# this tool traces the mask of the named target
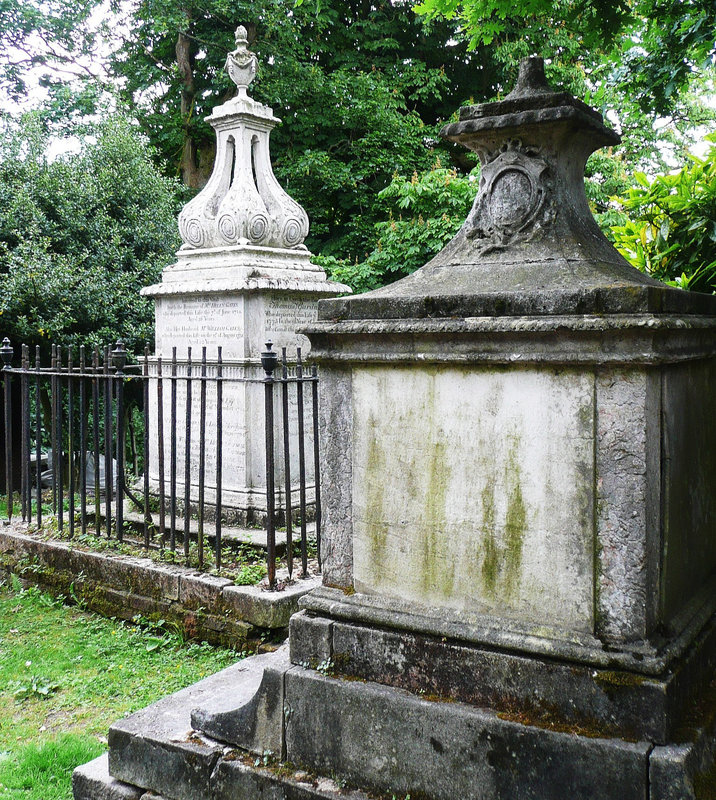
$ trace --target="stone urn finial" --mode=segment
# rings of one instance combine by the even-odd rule
[[[236,48],[227,55],[226,70],[238,89],[237,96],[215,109],[207,120],[217,133],[217,151],[212,174],[203,190],[184,207],[179,217],[179,228],[183,243],[182,250],[198,250],[237,246],[255,246],[286,249],[304,249],[303,242],[308,233],[309,223],[305,210],[285,192],[276,179],[272,169],[269,148],[269,132],[280,122],[270,108],[252,99],[246,91],[257,73],[258,58],[248,50],[247,29],[239,25],[235,35]]]
[[[512,99],[532,95],[550,93],[553,91],[547,82],[544,70],[544,58],[537,56],[531,56],[520,61],[517,83],[514,88],[508,95],[506,99]]]
[[[248,42],[247,29],[241,25],[235,31],[235,49],[228,54],[225,63],[225,69],[238,88],[240,97],[246,97],[247,89],[256,75],[258,66],[257,56],[248,50]]]
[[[389,317],[465,317],[571,313],[624,313],[643,309],[683,308],[684,292],[663,284],[631,266],[603,234],[592,213],[585,189],[584,170],[588,157],[599,148],[618,145],[621,137],[605,123],[601,114],[565,90],[551,87],[545,78],[544,59],[535,55],[521,61],[515,87],[504,99],[460,108],[459,121],[446,125],[440,135],[475,152],[480,162],[479,191],[465,222],[453,239],[425,265],[402,280],[361,295],[327,301],[319,312],[333,319]]]

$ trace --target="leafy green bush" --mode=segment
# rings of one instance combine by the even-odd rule
[[[711,146],[704,160],[690,155],[690,162],[677,172],[658,176],[651,181],[642,173],[635,173],[636,186],[630,189],[621,201],[629,217],[625,224],[612,227],[615,246],[635,267],[668,284],[695,291],[713,293],[716,289],[716,146]],[[711,142],[716,142],[716,134],[706,137]]]
[[[376,245],[365,261],[353,263],[333,258],[318,257],[314,259],[329,272],[332,278],[348,284],[357,292],[373,289],[406,276],[422,266],[451,240],[467,217],[478,189],[478,181],[474,171],[468,176],[462,176],[454,170],[444,168],[438,160],[431,170],[419,174],[415,171],[410,179],[395,175],[389,185],[379,193],[378,198],[388,219],[375,224]]]
[[[17,343],[38,344],[47,351],[49,344],[106,343],[122,337],[130,351],[137,351],[153,333],[153,302],[138,295],[141,288],[157,281],[164,266],[170,262],[179,242],[175,219],[177,208],[176,183],[162,176],[152,162],[149,149],[130,121],[120,116],[108,118],[83,139],[79,153],[66,154],[53,160],[48,155],[49,141],[39,117],[30,115],[18,126],[4,119],[0,146],[0,332]]]

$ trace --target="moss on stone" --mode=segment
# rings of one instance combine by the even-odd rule
[[[623,671],[613,671],[603,670],[596,673],[594,680],[599,686],[605,690],[613,690],[621,688],[632,688],[640,686],[645,682],[646,678],[644,675]]]
[[[384,494],[385,486],[384,477],[385,463],[384,454],[378,440],[375,421],[371,414],[368,424],[370,431],[368,444],[367,461],[365,467],[367,488],[366,527],[368,531],[371,563],[375,565],[381,564],[384,558],[387,545],[387,526],[384,519]]]
[[[423,560],[421,573],[422,587],[426,593],[434,592],[445,598],[452,596],[454,585],[454,572],[446,568],[444,560],[440,558],[439,549],[441,538],[447,534],[446,509],[449,470],[446,444],[433,435],[431,439],[433,443],[428,465],[427,491],[425,499],[426,506],[421,531]],[[433,397],[433,389],[428,396]]]
[[[694,776],[693,783],[696,800],[716,800],[716,763],[714,763],[709,771],[705,773],[700,773]]]
[[[488,480],[481,494],[482,506],[483,557],[481,570],[484,590],[490,596],[494,598],[499,567],[499,555],[495,540],[495,522],[494,483]]]
[[[617,736],[625,741],[634,742],[638,741],[638,737],[626,735],[622,729],[594,720],[586,720],[582,719],[578,721],[567,720],[557,712],[547,708],[537,708],[531,709],[505,710],[497,712],[498,718],[530,727],[534,727],[562,733],[569,733],[588,738],[610,738]]]
[[[508,487],[508,501],[505,525],[506,542],[505,565],[505,588],[508,596],[514,597],[516,591],[519,587],[521,575],[523,550],[527,517],[527,513],[521,488],[522,476],[519,458],[519,439],[513,436],[506,462],[506,483]]]

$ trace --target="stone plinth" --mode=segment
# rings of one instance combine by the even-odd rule
[[[681,632],[706,599],[713,601],[715,497],[705,487],[716,469],[716,426],[708,410],[716,368],[713,318],[701,316],[616,315],[610,318],[587,316],[325,323],[312,329],[313,354],[342,403],[321,409],[323,423],[352,434],[325,444],[325,479],[340,489],[325,493],[325,582],[385,599],[458,612],[461,618],[500,617],[500,628],[534,626],[568,640],[587,634],[610,646],[649,648],[647,640]]]
[[[176,263],[165,269],[160,284],[142,290],[156,301],[156,347],[150,375],[157,376],[161,357],[163,378],[171,374],[170,360],[176,347],[177,376],[187,377],[189,348],[193,362],[192,375],[198,375],[203,346],[207,348],[207,377],[217,376],[217,349],[222,349],[223,407],[222,503],[228,517],[244,523],[262,519],[266,511],[264,399],[260,353],[268,339],[279,349],[285,346],[292,361],[299,346],[306,356],[311,344],[295,330],[316,319],[318,300],[348,291],[348,287],[327,280],[325,272],[311,263],[311,255],[302,243],[308,232],[307,213],[280,187],[272,171],[269,150],[269,133],[278,122],[271,109],[251,99],[246,91],[257,70],[256,57],[247,50],[246,29],[237,29],[236,49],[227,58],[226,68],[239,89],[236,97],[215,109],[207,120],[217,133],[217,153],[213,172],[205,188],[183,208],[178,221],[183,243]],[[210,504],[216,503],[216,387],[210,380],[207,391],[205,500]],[[177,496],[184,498],[184,476],[186,381],[177,381]],[[199,492],[199,396],[195,383],[192,400],[190,498],[196,503]],[[150,382],[151,430],[149,463],[150,481],[155,492],[159,487],[157,383]],[[170,381],[164,381],[164,457],[168,476],[171,453],[170,436]],[[291,408],[293,475],[298,474],[296,409]],[[282,460],[278,458],[276,476],[278,506],[284,506]],[[308,503],[313,503],[314,475],[312,459],[308,460],[306,474]],[[307,452],[312,452],[311,398],[307,397]],[[277,426],[277,453],[281,445],[281,426]]]

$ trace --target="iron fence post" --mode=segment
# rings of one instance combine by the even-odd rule
[[[124,469],[124,409],[123,400],[124,370],[128,356],[123,343],[120,339],[112,352],[112,361],[115,368],[116,388],[116,459],[117,463],[116,486],[116,535],[119,542],[123,541]]]
[[[267,538],[267,563],[269,588],[274,589],[276,580],[275,567],[276,552],[275,539],[275,521],[274,516],[275,510],[274,465],[274,425],[273,402],[273,387],[274,383],[273,372],[277,364],[278,358],[277,354],[272,351],[272,341],[265,342],[266,350],[261,353],[261,363],[265,373],[264,383],[265,387],[265,427],[266,463],[267,520],[266,524]]]
[[[37,525],[39,530],[42,525],[42,489],[41,466],[41,429],[42,425],[41,396],[41,365],[40,348],[37,344],[35,352],[35,392],[36,398],[35,421],[35,426],[36,478]]]
[[[145,343],[143,363],[143,414],[144,420],[143,443],[144,452],[143,465],[144,525],[143,529],[145,550],[149,548],[150,536],[150,527],[154,527],[150,509],[149,458],[149,448],[150,444],[149,437],[149,345]]]
[[[29,353],[27,344],[22,344],[21,379],[21,413],[22,421],[21,462],[21,497],[22,517],[23,521],[32,522],[32,517],[30,479],[30,402],[28,377],[29,367]]]
[[[285,501],[286,549],[287,565],[289,580],[292,580],[293,568],[293,533],[291,483],[290,448],[289,409],[289,379],[287,363],[287,348],[282,346],[282,373],[281,377],[282,391],[283,442],[284,452]]]
[[[313,432],[314,467],[315,505],[315,523],[318,569],[320,573],[322,567],[321,544],[321,524],[322,520],[321,501],[320,465],[319,454],[319,420],[318,397],[318,373],[315,363],[311,368],[312,392]]]
[[[215,554],[216,570],[220,571],[221,565],[222,523],[222,489],[223,467],[223,432],[222,428],[223,412],[223,372],[222,349],[220,345],[217,349],[217,375],[216,394],[216,461],[215,480],[216,486],[215,509]]]
[[[72,348],[71,345],[68,349],[68,359],[67,363],[68,371],[67,383],[68,397],[68,487],[69,510],[68,515],[69,535],[71,539],[74,535],[75,513],[75,493],[74,462],[75,437],[74,434],[74,393],[73,372],[74,368]]]
[[[306,503],[306,484],[305,451],[304,402],[303,386],[304,382],[301,348],[297,347],[297,356],[296,372],[297,384],[297,412],[298,434],[299,476],[299,497],[301,540],[302,578],[308,578],[307,524],[306,517],[307,512]]]
[[[87,412],[86,379],[86,357],[85,346],[81,345],[79,349],[79,398],[80,416],[79,445],[80,461],[79,466],[80,500],[80,517],[81,533],[84,537],[86,533],[87,501],[87,478],[86,471],[87,465],[86,452],[87,440]]]
[[[110,369],[110,347],[104,347],[103,374],[105,383],[104,388],[104,455],[105,477],[105,523],[107,538],[111,538],[111,527],[112,513],[111,509],[112,487],[112,454],[113,450],[112,443],[113,391]]]
[[[0,356],[3,362],[4,382],[4,412],[5,434],[5,465],[8,521],[12,519],[12,440],[11,417],[11,372],[12,360],[14,351],[9,339],[5,337],[0,348]]]
[[[192,394],[191,384],[192,376],[192,348],[188,346],[187,353],[185,399],[185,423],[184,446],[184,519],[183,542],[184,558],[188,567],[190,559],[190,535],[191,471],[191,416]]]

